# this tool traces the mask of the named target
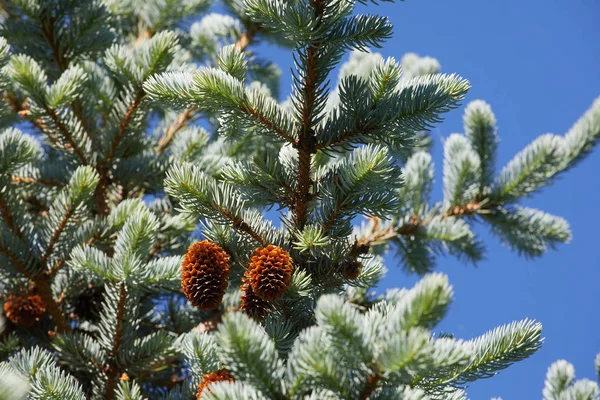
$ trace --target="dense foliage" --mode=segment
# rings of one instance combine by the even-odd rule
[[[0,83],[4,100],[0,106],[0,291],[4,312],[0,332],[0,399],[357,399],[465,399],[468,382],[489,377],[536,352],[542,344],[542,324],[531,320],[511,322],[476,338],[462,339],[435,330],[451,304],[453,292],[446,275],[433,272],[437,255],[452,255],[473,263],[483,260],[484,247],[471,228],[475,222],[487,224],[503,243],[526,257],[538,257],[571,238],[566,220],[519,204],[521,199],[535,194],[588,155],[600,136],[600,99],[595,102],[565,135],[542,135],[497,171],[498,132],[491,106],[478,99],[464,109],[464,133],[450,135],[444,142],[443,200],[432,201],[433,168],[428,131],[462,103],[471,85],[459,75],[440,73],[440,64],[433,58],[407,54],[399,62],[370,51],[391,37],[393,28],[386,17],[355,13],[355,0],[224,0],[225,15],[214,13],[209,0],[1,0]],[[573,366],[560,360],[550,367],[543,393],[546,400],[599,398],[598,384],[574,378]],[[291,50],[295,62],[291,95],[280,103],[279,68],[251,50],[260,39]],[[424,275],[414,287],[376,294],[372,290],[386,273],[382,256],[391,249],[406,272]],[[331,74],[340,66],[336,85]]]

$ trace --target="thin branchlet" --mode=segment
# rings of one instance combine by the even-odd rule
[[[302,94],[304,102],[302,106],[300,118],[300,125],[298,129],[298,140],[294,147],[298,150],[298,164],[296,191],[293,210],[295,223],[298,229],[302,230],[306,223],[308,215],[308,205],[312,198],[310,191],[312,186],[311,169],[312,157],[317,152],[313,118],[315,117],[315,104],[318,90],[319,74],[318,66],[319,60],[319,49],[321,45],[319,42],[313,42],[308,44],[306,52],[305,73],[302,90]],[[319,29],[323,16],[325,4],[323,0],[315,0],[310,3],[313,9],[313,16],[316,21],[315,30]]]

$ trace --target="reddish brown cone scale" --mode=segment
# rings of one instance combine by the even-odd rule
[[[29,328],[39,323],[40,319],[46,312],[45,304],[39,295],[19,294],[21,295],[10,295],[4,304],[4,312],[7,319],[16,325],[23,328]]]
[[[348,260],[350,261],[345,261],[343,264],[343,268],[342,273],[345,279],[350,280],[356,280],[358,277],[362,268],[362,263],[358,261],[354,261]]]
[[[215,371],[208,374],[204,374],[201,382],[200,382],[196,396],[196,400],[201,400],[203,391],[210,393],[209,385],[215,382],[224,381],[235,381],[234,377],[231,375],[227,369],[221,369]]]
[[[244,313],[253,318],[259,321],[264,319],[272,309],[272,305],[268,302],[262,299],[255,294],[249,281],[247,274],[244,277],[244,282],[241,287],[241,308]]]
[[[181,273],[182,287],[187,297],[193,305],[198,307],[203,310],[212,310],[217,308],[220,304],[224,295],[228,285],[229,269],[229,256],[218,244],[205,240],[196,243],[189,247],[182,263]]]
[[[274,245],[269,245],[262,248],[257,248],[251,258],[247,274],[254,293],[263,300],[268,301],[274,301],[282,297],[290,284],[293,271],[293,261],[288,252]]]

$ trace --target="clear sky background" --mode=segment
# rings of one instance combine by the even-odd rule
[[[490,103],[497,117],[501,141],[498,156],[499,169],[521,149],[539,135],[545,133],[564,134],[600,93],[600,2],[595,0],[408,0],[403,2],[361,6],[359,10],[389,16],[394,26],[394,37],[380,51],[383,55],[399,58],[407,51],[437,57],[444,72],[455,72],[470,80],[472,87],[466,101],[481,98]],[[586,160],[556,183],[524,204],[563,216],[571,223],[573,241],[535,261],[528,261],[505,248],[480,225],[477,230],[488,246],[487,259],[474,268],[450,258],[439,258],[437,270],[448,274],[455,291],[455,299],[448,316],[438,328],[462,338],[475,337],[498,325],[528,317],[543,322],[545,342],[543,348],[532,357],[513,366],[493,378],[474,383],[468,389],[469,397],[474,400],[501,396],[505,400],[540,399],[546,370],[554,360],[564,358],[573,363],[578,377],[595,378],[593,363],[595,355],[600,352],[600,316],[598,312],[600,273],[600,151],[596,150]],[[441,199],[442,157],[441,139],[454,132],[462,132],[462,108],[445,115],[447,120],[432,132],[435,142],[433,154],[436,165],[435,200]],[[282,68],[282,95],[289,93],[291,57],[289,52],[262,45],[255,48],[258,53],[277,62]],[[389,272],[381,288],[411,286],[417,279],[407,275],[388,257]]]

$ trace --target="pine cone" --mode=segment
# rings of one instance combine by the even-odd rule
[[[244,282],[241,287],[242,294],[241,297],[241,309],[249,316],[259,321],[262,321],[272,309],[272,305],[268,302],[262,299],[255,294],[249,281],[246,274],[244,277]]]
[[[356,280],[358,277],[363,266],[361,262],[358,261],[348,260],[343,263],[343,267],[342,274],[345,279],[350,280]]]
[[[217,308],[220,304],[224,295],[228,285],[229,267],[229,256],[218,244],[206,240],[196,243],[189,247],[188,251],[184,257],[181,272],[182,285],[184,292],[193,305],[198,307],[203,310],[212,310]]]
[[[293,261],[288,252],[274,245],[269,245],[263,248],[257,248],[251,258],[247,273],[254,293],[263,300],[268,301],[274,301],[280,298],[286,291],[290,283],[293,271]]]
[[[15,295],[14,294],[9,296],[4,305],[4,310],[6,318],[16,325],[22,328],[29,328],[39,323],[40,319],[46,312],[45,304],[39,295],[31,295],[27,294]]]
[[[210,388],[206,388],[212,383],[222,381],[235,381],[234,377],[231,375],[227,369],[220,369],[215,371],[208,374],[203,374],[202,380],[198,386],[198,390],[196,396],[197,400],[200,400],[203,390],[206,389],[210,394]]]

